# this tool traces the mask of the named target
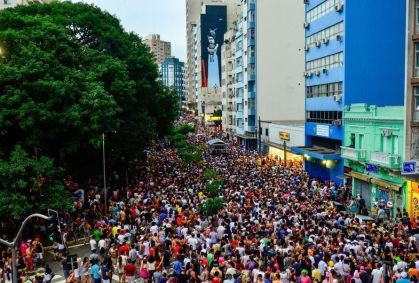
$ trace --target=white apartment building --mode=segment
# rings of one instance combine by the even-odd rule
[[[222,57],[221,61],[222,67],[222,84],[221,88],[222,96],[222,127],[228,138],[232,138],[235,136],[236,120],[235,110],[236,106],[235,101],[235,80],[234,75],[235,57],[235,41],[236,29],[229,29],[224,35],[224,43],[222,46],[221,51]]]

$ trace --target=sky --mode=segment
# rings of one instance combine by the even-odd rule
[[[74,2],[79,2],[92,3],[104,10],[115,16],[120,20],[123,27],[128,31],[132,31],[143,37],[149,34],[160,34],[162,40],[171,42],[172,51],[172,55],[178,57],[181,61],[185,62],[186,58],[186,11],[185,0],[71,0]]]

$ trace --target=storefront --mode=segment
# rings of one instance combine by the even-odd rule
[[[304,159],[302,155],[298,154],[294,154],[291,150],[291,146],[300,146],[304,144],[304,128],[302,123],[295,122],[292,124],[284,122],[280,122],[276,123],[271,123],[264,133],[268,133],[268,139],[265,141],[266,151],[269,156],[280,161],[287,160],[287,163],[292,164],[302,164]]]
[[[391,211],[391,216],[395,216],[398,208],[401,212],[406,206],[406,200],[403,199],[408,186],[403,179],[396,177],[392,177],[392,181],[385,180],[376,175],[360,173],[355,171],[351,171],[350,174],[353,178],[353,196],[361,195],[364,199],[368,210],[371,211],[374,205],[381,204],[385,204],[387,208]]]

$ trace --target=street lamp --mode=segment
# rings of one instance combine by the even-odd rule
[[[5,240],[0,238],[0,243],[3,244],[12,249],[12,266],[13,276],[12,281],[13,283],[17,283],[18,282],[17,275],[17,268],[16,264],[17,254],[17,249],[18,241],[22,233],[24,228],[29,221],[30,220],[35,217],[40,218],[47,220],[49,220],[49,217],[45,215],[41,214],[32,214],[25,219],[21,225],[20,229],[19,229],[17,234],[14,239],[13,242],[9,242]]]

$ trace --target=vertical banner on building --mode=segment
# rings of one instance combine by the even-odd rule
[[[408,182],[408,187],[407,202],[406,204],[408,213],[411,220],[414,221],[419,214],[419,183],[413,182]]]
[[[200,26],[201,38],[201,65],[202,87],[219,88],[221,85],[221,46],[223,43],[223,37],[227,27],[227,15],[226,6],[218,6],[206,5],[205,14],[201,14]]]

